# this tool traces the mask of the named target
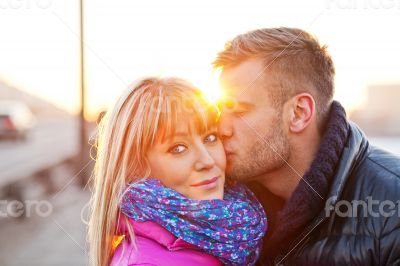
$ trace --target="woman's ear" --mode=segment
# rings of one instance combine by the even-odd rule
[[[299,133],[306,129],[309,124],[314,120],[315,114],[315,102],[312,96],[308,93],[302,93],[297,95],[291,100],[292,106],[290,113],[290,121],[289,128],[291,132],[295,133]]]

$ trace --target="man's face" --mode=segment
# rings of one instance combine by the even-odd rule
[[[228,68],[223,70],[220,77],[220,83],[224,93],[226,101],[222,103],[219,131],[227,156],[227,165],[226,172],[227,176],[233,179],[241,181],[251,181],[262,175],[276,170],[283,166],[290,156],[289,142],[287,136],[287,131],[283,121],[281,108],[277,108],[273,106],[268,91],[276,88],[269,77],[267,73],[263,72],[264,66],[261,60],[248,60],[234,67]]]

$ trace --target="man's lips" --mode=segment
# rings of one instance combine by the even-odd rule
[[[215,177],[214,177],[210,179],[205,180],[201,182],[194,184],[193,184],[190,186],[197,187],[210,184],[216,182],[218,180],[219,176]]]

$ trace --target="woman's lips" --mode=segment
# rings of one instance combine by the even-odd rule
[[[217,182],[219,178],[219,176],[213,178],[194,184],[190,185],[194,187],[213,188],[217,186]]]

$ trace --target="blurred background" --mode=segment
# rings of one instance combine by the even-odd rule
[[[284,26],[301,28],[316,35],[322,43],[327,44],[336,66],[336,98],[344,105],[350,118],[361,126],[373,143],[400,155],[400,36],[397,32],[400,24],[400,0],[372,0],[236,1],[232,0],[172,1],[87,0],[83,1],[59,0],[0,0],[0,265],[87,265],[87,252],[85,219],[90,192],[86,184],[94,163],[90,156],[90,145],[96,132],[96,121],[130,83],[144,75],[173,75],[187,78],[206,91],[211,97],[215,97],[216,81],[210,63],[226,41],[241,33],[257,28]]]

